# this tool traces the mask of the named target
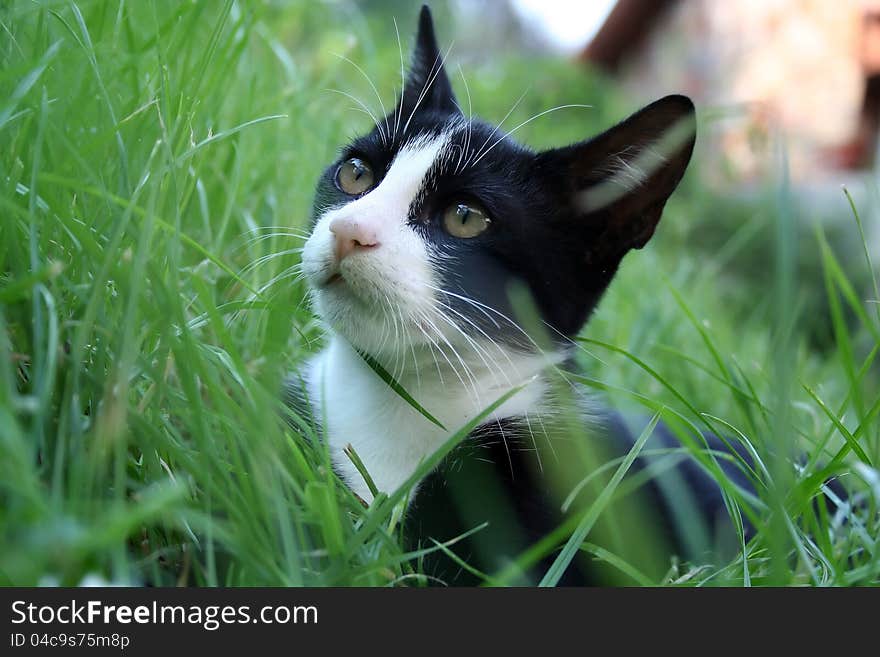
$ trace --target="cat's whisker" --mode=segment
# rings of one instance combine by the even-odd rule
[[[301,273],[289,272],[282,276],[272,283],[272,288],[281,282],[288,282],[290,287],[295,286],[302,281],[306,277]],[[273,299],[282,293],[282,290],[278,289],[269,299]],[[269,286],[265,289],[268,290]],[[260,293],[262,294],[266,291],[265,291]]]
[[[527,88],[515,102],[508,112],[494,128],[480,147],[469,160],[465,164],[464,168],[471,166],[481,157],[481,152],[510,116],[516,109],[531,89]]]
[[[390,137],[390,129],[388,123],[388,115],[381,97],[374,83],[367,73],[357,64],[346,56],[334,52],[334,55],[347,62],[357,69],[366,80],[370,86],[379,101],[385,124],[385,137]]]
[[[416,356],[414,342],[407,334],[407,326],[412,322],[407,322],[404,316],[402,306],[398,302],[395,306],[400,323],[401,329],[405,339],[400,341],[401,346],[400,353],[402,358],[401,365],[401,375],[407,371],[407,360],[410,354],[413,359],[413,372],[416,378],[416,383],[417,389],[421,390],[421,379],[418,359]]]
[[[264,226],[260,226],[254,227],[240,233],[240,236],[258,234],[267,231],[286,231],[296,235],[305,239],[309,238],[309,234],[294,227],[289,225],[268,225]]]
[[[486,311],[488,310],[495,310],[487,306],[483,307],[480,307],[484,305],[467,297],[462,296],[440,287],[435,286],[425,282],[424,286],[443,295],[455,298],[472,305],[476,308],[490,321],[491,321],[496,329],[500,329],[501,326],[495,318]],[[504,317],[505,320],[512,321],[505,317]]]
[[[517,131],[526,125],[539,118],[556,111],[569,108],[587,108],[591,109],[594,106],[582,104],[565,104],[545,110],[537,114],[522,122],[493,143],[486,151],[476,158],[472,164],[473,167],[496,146],[501,142],[513,135]]]
[[[428,345],[432,359],[436,368],[439,384],[440,382],[441,387],[445,386],[445,382],[444,382],[441,368],[435,353],[435,347],[437,347],[436,343],[430,334],[418,323],[415,325],[423,337],[428,341]]]
[[[267,225],[263,225],[255,226],[244,231],[240,234],[245,234],[259,232],[267,230],[298,230],[293,226],[286,224],[279,224],[275,225],[269,224]]]
[[[535,449],[539,470],[543,472],[543,465],[538,449],[534,430],[533,430],[529,413],[525,412],[523,416]],[[554,456],[556,459],[556,451],[547,433],[543,421],[542,414],[538,413],[536,417],[543,433]],[[494,340],[486,336],[492,345],[497,347],[505,357],[516,372],[516,366],[507,354],[505,350]],[[500,364],[487,353],[487,354],[504,378],[508,386],[513,384],[510,379],[506,374]],[[510,460],[509,448],[502,430],[502,439],[509,458]],[[482,356],[481,359],[489,371],[492,371],[489,365]],[[462,334],[467,340],[468,336],[458,327]],[[477,344],[473,343],[475,350],[480,350]],[[462,318],[468,320],[463,315]],[[512,468],[512,460],[510,464]]]
[[[262,295],[267,290],[276,284],[287,278],[290,278],[296,275],[302,274],[300,269],[301,264],[297,264],[287,268],[275,276],[257,290]]]
[[[350,93],[340,90],[328,88],[324,90],[343,95],[358,104],[362,111],[363,111],[369,115],[373,121],[376,128],[379,133],[383,143],[387,148],[388,142],[381,125],[379,121],[367,105]]]
[[[488,317],[488,313],[493,313],[502,319],[522,334],[531,345],[540,352],[541,348],[533,338],[515,321],[503,313],[494,308],[469,297],[457,294],[448,290],[428,284],[428,287],[436,291],[453,297],[471,305],[480,310]],[[496,328],[502,328],[496,322]]]
[[[401,100],[395,108],[395,115],[394,130],[392,138],[392,144],[396,141],[401,117],[402,119],[402,101],[406,83],[405,78],[405,66],[401,39],[396,19],[392,17],[396,35],[400,59],[401,83]]]
[[[427,315],[424,315],[434,329],[437,335],[450,349],[452,353],[463,369],[465,374],[471,382],[471,389],[475,398],[480,397],[478,384],[474,373],[455,346]],[[435,311],[435,315],[440,319],[448,323],[453,327],[457,325],[442,313]]]
[[[456,164],[456,168],[461,161],[465,151],[463,145],[452,143],[448,148],[445,153],[444,163],[443,161],[444,166],[453,159],[455,151],[458,153],[458,159]]]
[[[416,355],[414,342],[410,339],[409,344],[410,353],[413,359],[413,366],[416,378],[416,385],[418,390],[421,390],[422,387],[419,363]]]
[[[392,302],[390,309],[393,322],[395,327],[394,354],[393,375],[395,379],[402,377],[405,370],[405,358],[403,361],[403,366],[401,366],[401,349],[400,345],[405,341],[405,324],[399,307],[399,303]]]
[[[450,318],[443,313],[439,311],[438,316],[462,335],[467,343],[472,349],[485,368],[486,372],[490,374],[495,381],[496,386],[500,384],[496,371],[505,379],[508,386],[512,385],[509,379],[500,364],[483,348],[474,340],[469,336]]]
[[[422,333],[436,349],[448,365],[450,369],[457,377],[463,388],[468,388],[457,368],[452,363],[442,347],[434,336],[442,337],[439,330],[424,313],[419,312],[420,322],[419,329]],[[424,326],[432,329],[433,334],[425,330],[420,324],[424,322]],[[441,371],[439,361],[435,358],[439,374]]]
[[[534,447],[538,464],[539,471],[543,472],[543,466],[534,431],[531,422],[530,414],[525,411],[523,417]],[[516,366],[504,349],[493,339],[487,335],[467,318],[451,308],[448,308],[471,324],[485,336],[494,347],[495,345],[506,358],[516,372]],[[558,458],[556,452],[555,447],[550,439],[543,422],[542,413],[537,413],[536,418],[541,427],[541,431],[547,441],[549,447],[555,458]],[[496,366],[505,378],[508,385],[512,385],[512,383],[498,363],[492,359]],[[508,446],[502,430],[502,439],[509,458],[510,456]],[[467,337],[462,331],[462,335]]]
[[[386,345],[389,335],[389,318],[384,305],[380,302],[380,315],[382,319],[382,326],[378,346],[376,350],[379,354],[384,353],[385,343]],[[387,294],[382,296],[386,296],[386,300],[390,308],[390,300],[387,299]]]
[[[528,411],[524,416],[530,435],[534,444],[539,467],[543,472],[543,465],[540,459],[540,454],[537,449],[536,439],[531,424]],[[541,430],[546,439],[552,454],[557,458],[556,450],[550,439],[543,422],[543,418],[541,413],[538,413],[537,419],[541,427]],[[497,347],[502,354],[507,358],[514,370],[516,370],[516,367],[504,349],[493,339],[488,336],[486,336],[490,343]],[[548,368],[553,370],[562,375],[562,377],[570,386],[572,383],[556,363],[547,363]],[[573,343],[573,341],[557,331],[567,342]],[[509,385],[510,383],[509,378],[505,376]],[[497,366],[497,361],[492,360]],[[503,372],[499,365],[499,371]],[[463,319],[466,319],[462,314]],[[475,328],[478,328],[475,324]],[[535,346],[537,348],[536,343]]]
[[[258,291],[254,293],[249,294],[245,300],[246,305],[259,301],[264,301],[267,306],[271,305],[276,295],[272,295],[266,299],[262,293]],[[248,307],[242,307],[230,314],[230,316],[224,321],[224,325],[228,328],[234,325],[243,315],[246,310],[252,309]]]
[[[447,323],[459,334],[463,337],[468,346],[470,346],[482,361],[487,370],[491,372],[492,368],[484,358],[484,354],[487,354],[486,350],[480,347],[473,338],[466,333],[455,321],[439,308],[434,307],[433,311],[440,318]],[[438,301],[439,306],[448,310],[452,309]]]
[[[262,288],[257,289],[268,289],[282,280],[293,277],[300,279],[304,278],[305,275],[302,269],[301,263],[297,263],[289,266],[277,273],[265,283],[264,283]]]
[[[489,357],[495,367],[505,380],[505,384],[512,385],[511,381],[507,374],[498,362],[490,355],[486,349],[482,347],[459,326],[453,322],[456,329],[474,349],[478,354],[488,370],[491,372],[492,368],[486,361],[483,354]],[[453,313],[475,328],[491,345],[495,347],[504,355],[508,362],[515,370],[516,366],[499,344],[470,319],[450,306],[438,300],[437,303],[442,307]]]
[[[535,435],[531,425],[528,410],[523,414],[523,418],[526,424],[527,429],[533,445],[539,472],[543,473],[543,464]],[[548,438],[548,443],[555,456],[555,451],[551,442]]]
[[[465,375],[470,380],[470,389],[476,398],[479,396],[477,383],[471,370],[454,346],[437,326],[431,318],[427,314],[421,313],[421,317],[434,332],[437,338],[445,344],[462,367]],[[446,355],[444,350],[441,347],[441,353],[456,375],[464,388],[468,390],[468,387],[458,370],[452,363]]]
[[[378,121],[375,117],[371,112],[360,107],[355,107],[351,106],[346,109],[351,111],[355,111],[364,114],[368,115],[373,121],[377,129],[380,133],[380,137],[384,146],[386,143],[384,138],[381,134],[381,129],[379,126]]]
[[[383,335],[382,342],[379,349],[379,353],[384,353],[385,347],[387,340],[384,327],[390,324],[392,330],[393,328],[394,338],[392,342],[394,362],[387,364],[393,378],[396,379],[402,375],[403,370],[398,371],[398,365],[400,352],[401,336],[403,329],[403,325],[398,326],[398,311],[397,306],[387,293],[382,292],[382,296],[384,300],[385,304],[381,304],[383,320]],[[388,335],[389,337],[391,332],[389,329]]]
[[[312,304],[312,300],[313,294],[311,290],[307,290],[307,293],[301,297],[299,301],[293,309],[297,312],[303,309],[306,303]]]
[[[268,303],[270,306],[276,302],[276,298],[282,294],[282,290],[278,290],[268,298]],[[300,310],[304,301],[306,300],[307,296],[302,296],[294,307],[294,314]],[[307,345],[311,345],[312,342],[298,327],[294,330],[305,339]],[[322,340],[326,334],[326,330],[322,330],[318,339]]]
[[[557,452],[553,441],[548,433],[543,420],[544,416],[548,415],[549,413],[547,409],[541,409],[535,416],[540,426],[540,429],[555,461],[559,464],[559,456]],[[527,411],[525,415],[528,422],[529,414]],[[540,466],[540,456],[538,456],[539,464]],[[534,433],[533,435],[533,443],[534,441]]]
[[[500,347],[497,341],[486,333],[482,328],[471,319],[450,305],[443,302],[436,298],[436,302],[462,319],[475,329],[494,346]],[[495,321],[496,329],[501,327]],[[490,317],[490,321],[494,321]]]
[[[266,235],[275,235],[287,237],[294,237],[305,240],[308,239],[309,235],[288,226],[280,226],[276,227],[261,227],[242,232],[237,238],[237,240],[243,240],[246,244],[253,240],[260,238]]]
[[[444,313],[440,312],[440,317],[446,321],[458,331],[473,347],[485,366],[487,371],[491,372],[492,368],[482,355],[480,352],[483,351],[475,341],[474,341],[454,322],[450,318],[446,317]],[[501,432],[502,441],[506,452],[512,477],[514,476],[512,456],[510,452],[509,444],[499,418],[497,423]],[[501,372],[506,380],[508,385],[511,385],[509,378],[504,374],[503,370],[497,362],[489,356],[490,360],[492,360],[499,372]],[[493,345],[501,347],[496,342],[487,336],[486,337]],[[531,433],[531,428],[529,424],[529,429]],[[438,312],[436,308],[434,312]],[[539,461],[539,466],[541,465]]]
[[[260,235],[256,235],[249,238],[247,240],[241,247],[251,246],[260,242],[276,238],[294,238],[300,240],[304,240],[308,237],[292,232],[273,232]]]
[[[501,418],[498,418],[495,423],[498,428],[505,451],[507,457],[511,480],[515,481],[515,472],[509,443],[507,439],[506,433],[504,430]]]
[[[451,42],[442,58],[439,52],[430,70],[431,71],[411,112],[404,126],[403,132],[406,134],[413,117],[426,96],[428,91],[440,73],[443,72],[445,62],[453,48],[454,42]]]
[[[257,258],[248,264],[239,272],[239,276],[244,276],[252,270],[261,266],[272,260],[286,256],[294,255],[300,251],[300,249],[285,249],[285,250],[269,253]]]
[[[467,122],[464,148],[462,150],[462,157],[467,153],[470,148],[473,124],[473,116],[472,101],[468,83],[460,65],[458,67],[459,73],[465,88],[468,107],[468,118]],[[455,173],[457,174],[463,160],[461,157],[456,164]]]
[[[542,321],[543,324],[560,338],[568,346],[581,351],[597,361],[606,364],[601,357],[588,349],[578,342],[570,338],[548,322]],[[555,373],[571,387],[576,388],[575,382],[570,379],[567,372],[558,366],[554,366]]]
[[[401,353],[402,351],[400,346],[403,341],[402,336],[405,336],[405,326],[402,315],[399,309],[399,304],[392,304],[391,311],[395,329],[394,354],[393,377],[397,379],[401,378],[405,370],[405,358],[401,361]]]
[[[390,311],[391,303],[386,294],[381,291],[377,291],[383,296],[378,301],[379,316],[382,318],[382,327],[380,337],[375,351],[377,355],[385,354],[385,346],[389,339],[391,333],[389,327],[390,321]]]

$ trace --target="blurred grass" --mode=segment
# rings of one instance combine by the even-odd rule
[[[335,88],[379,105],[368,84],[342,54],[370,73],[387,107],[401,75],[397,40],[388,14],[362,12],[355,3],[20,2],[0,6],[0,553],[0,584],[77,583],[90,573],[123,583],[230,585],[370,585],[417,582],[421,553],[405,553],[398,532],[404,490],[365,509],[335,478],[307,420],[292,417],[288,428],[278,393],[282,377],[320,347],[321,330],[307,307],[303,285],[288,276],[308,224],[314,180],[342,142],[370,125]],[[605,391],[614,405],[644,407],[680,431],[684,445],[722,480],[724,475],[701,450],[695,431],[710,429],[747,443],[762,464],[758,534],[742,557],[692,571],[684,564],[654,583],[866,584],[880,579],[876,520],[839,526],[812,502],[827,477],[836,475],[867,498],[867,517],[876,519],[880,396],[875,358],[880,337],[880,307],[858,280],[868,268],[860,252],[837,253],[833,241],[798,228],[796,204],[783,178],[768,182],[767,201],[747,205],[726,203],[701,188],[696,162],[650,247],[630,256],[584,336],[585,383]],[[634,109],[608,83],[564,62],[506,55],[462,62],[475,113],[498,122],[529,86],[505,125],[511,127],[556,104],[591,103],[595,109],[566,109],[527,125],[516,135],[536,148],[564,144],[595,133]],[[588,542],[584,549],[642,584],[646,576],[606,546]],[[395,13],[407,57],[415,6]],[[519,565],[562,548],[579,521]],[[734,516],[742,496],[723,480]],[[808,457],[799,471],[791,463],[799,451]],[[462,102],[466,97],[463,80],[452,76]],[[583,512],[602,513],[606,497]],[[453,37],[438,18],[442,41]]]

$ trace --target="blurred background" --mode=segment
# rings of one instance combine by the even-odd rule
[[[673,89],[691,96],[699,105],[723,118],[704,139],[704,152],[722,154],[710,172],[717,184],[753,185],[772,170],[771,136],[781,132],[785,138],[792,178],[798,183],[853,182],[872,165],[877,147],[878,75],[880,71],[880,3],[870,0],[844,0],[840,2],[801,0],[742,1],[718,4],[709,0],[601,0],[594,2],[516,0],[487,3],[459,0],[448,5],[455,20],[458,55],[478,59],[492,51],[527,50],[539,53],[556,53],[582,63],[586,69],[609,77],[633,99],[644,103]]]

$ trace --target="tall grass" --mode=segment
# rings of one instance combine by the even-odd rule
[[[414,482],[365,508],[335,477],[313,427],[281,404],[281,380],[321,346],[322,330],[309,310],[303,284],[292,275],[309,217],[313,182],[343,140],[370,125],[335,88],[378,105],[368,84],[340,53],[370,73],[387,106],[400,79],[399,51],[390,16],[361,13],[355,4],[108,2],[21,2],[0,7],[0,446],[0,583],[77,583],[90,574],[125,583],[228,585],[373,585],[421,583],[420,559],[428,549],[455,553],[452,542],[408,554],[400,542],[401,507]],[[627,462],[607,464],[611,477],[582,513],[503,572],[486,574],[492,583],[515,581],[528,565],[549,554],[560,555],[543,583],[552,583],[576,550],[613,564],[628,583],[731,584],[866,584],[880,581],[877,522],[880,390],[875,363],[880,336],[876,278],[867,289],[853,283],[849,261],[864,254],[841,253],[819,232],[797,245],[822,267],[819,288],[798,279],[794,247],[798,218],[795,191],[779,180],[747,224],[769,227],[773,249],[758,283],[743,274],[756,233],[707,221],[719,212],[693,174],[668,207],[656,244],[629,257],[581,342],[582,383],[602,392],[613,406],[642,408],[669,423],[727,492],[731,515],[753,514],[758,534],[730,562],[701,567],[679,564],[653,580],[589,533],[625,476]],[[604,82],[564,63],[538,61],[526,68],[533,88],[507,120],[510,127],[553,105],[587,102],[596,109],[562,112],[524,127],[519,136],[536,146],[558,145],[593,133],[632,108]],[[522,62],[506,57],[465,71],[474,110],[499,121],[525,89]],[[758,496],[750,507],[698,441],[707,429],[745,445],[754,457]],[[842,523],[812,502],[835,475],[864,503]],[[819,294],[827,300],[827,316],[805,315],[803,305]],[[809,338],[816,323],[829,325],[832,338],[819,349]],[[696,229],[715,231],[720,248],[696,244]],[[412,15],[397,15],[405,54]],[[453,427],[449,450],[467,434]],[[862,229],[856,207],[850,229]]]

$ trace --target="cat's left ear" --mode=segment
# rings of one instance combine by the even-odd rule
[[[458,113],[459,109],[449,80],[443,66],[443,56],[438,48],[430,10],[425,4],[420,13],[416,43],[401,99],[402,106],[410,112],[423,109],[452,113]]]
[[[567,206],[571,232],[584,236],[587,262],[597,266],[614,265],[630,249],[643,247],[651,237],[660,219],[664,205],[684,175],[692,154],[696,136],[695,107],[689,98],[679,95],[671,95],[654,102],[595,138],[569,147],[545,152],[537,156],[537,170],[542,171],[546,181],[557,189],[562,206]]]

